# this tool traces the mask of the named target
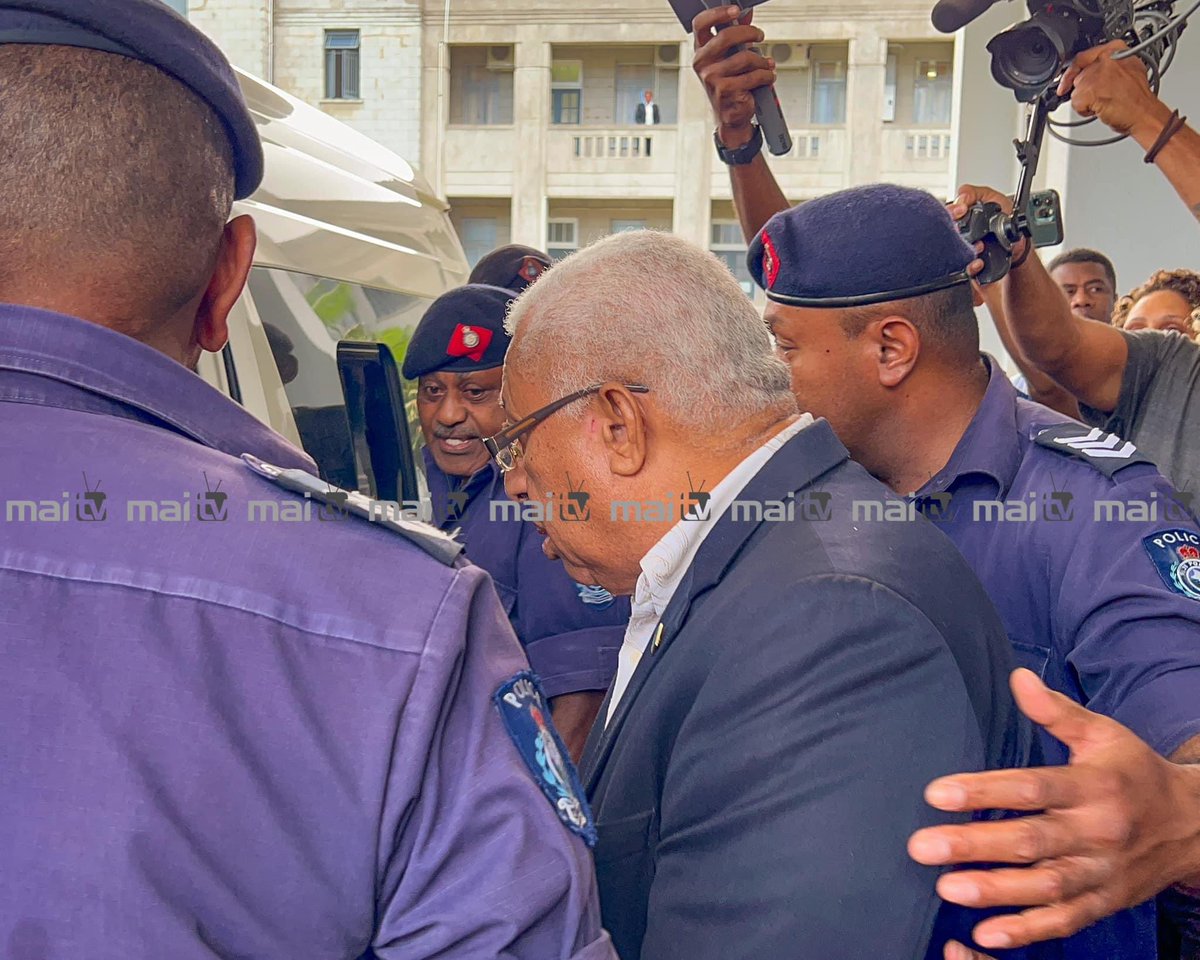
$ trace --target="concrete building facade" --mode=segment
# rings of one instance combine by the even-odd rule
[[[725,167],[713,155],[711,108],[691,69],[692,46],[665,0],[648,6],[627,0],[526,0],[517,6],[484,0],[189,0],[189,15],[242,67],[316,105],[417,163],[441,194],[448,198],[470,260],[500,242],[522,242],[563,254],[615,229],[666,228],[718,252],[746,280]],[[773,1],[755,11],[780,70],[779,94],[795,141],[790,155],[769,159],[790,199],[800,200],[851,184],[887,179],[946,193],[951,187],[955,41],[932,30],[927,0]],[[634,123],[645,90],[652,90],[661,123],[648,126]]]

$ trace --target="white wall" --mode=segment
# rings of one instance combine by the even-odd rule
[[[378,0],[188,0],[189,19],[215,41],[234,64],[329,113],[414,162],[420,157],[422,123],[420,114],[422,53],[421,9],[415,3]],[[360,68],[360,101],[326,101],[325,96],[325,64],[324,33],[326,29],[358,29],[361,33]]]
[[[1144,151],[1133,140],[1110,146],[1095,148],[1062,148],[1067,157],[1064,205],[1065,238],[1067,246],[1091,246],[1104,252],[1114,260],[1122,293],[1133,289],[1157,269],[1183,267],[1200,270],[1200,227],[1159,171],[1143,162]],[[1184,32],[1177,55],[1163,83],[1159,96],[1170,106],[1191,118],[1191,125],[1200,127],[1200,17],[1194,17],[1190,29]],[[1087,136],[1100,137],[1092,130],[1110,132],[1095,123],[1084,130]]]
[[[210,37],[221,49],[234,65],[262,78],[269,79],[269,59],[268,52],[270,33],[268,26],[269,0],[190,0],[188,14],[191,22]]]

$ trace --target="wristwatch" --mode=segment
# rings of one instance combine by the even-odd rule
[[[719,159],[727,165],[745,165],[750,163],[761,151],[763,143],[763,135],[759,124],[752,124],[753,134],[750,140],[745,144],[733,150],[726,148],[719,138],[719,130],[714,130],[714,141]]]

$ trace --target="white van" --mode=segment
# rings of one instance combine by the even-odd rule
[[[266,162],[264,183],[251,198],[236,205],[235,214],[251,214],[258,226],[258,248],[248,286],[230,318],[230,343],[222,354],[204,356],[199,371],[204,379],[311,454],[328,482],[352,489],[361,486],[361,471],[357,470],[337,362],[337,343],[343,340],[381,341],[389,346],[397,364],[401,364],[413,329],[433,299],[467,280],[468,266],[444,203],[404,159],[340,122],[252,76],[239,72],[240,83],[263,139]],[[406,388],[410,440],[418,438],[411,388]]]

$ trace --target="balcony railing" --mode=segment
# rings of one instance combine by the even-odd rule
[[[548,134],[546,162],[547,188],[551,196],[643,196],[668,198],[673,196],[675,187],[677,130],[670,126],[647,128],[603,128],[559,125],[551,127]]]
[[[792,148],[787,154],[775,156],[762,151],[786,195],[800,197],[811,196],[841,188],[847,184],[848,152],[848,131],[843,127],[811,127],[791,130]],[[713,163],[712,194],[715,198],[724,199],[731,197],[728,169],[718,162]]]
[[[906,133],[904,139],[905,158],[912,160],[950,160],[951,136],[949,132],[936,131],[924,132],[912,131]]]
[[[943,129],[917,128],[888,128],[884,130],[881,179],[937,192],[951,189],[947,185],[950,174],[952,139],[950,131]]]
[[[831,133],[822,132],[807,132],[795,131],[792,135],[793,144],[791,151],[781,156],[794,160],[815,160],[821,158],[823,141],[826,152],[830,147]],[[835,134],[841,131],[830,131]]]
[[[631,133],[593,132],[588,131],[572,135],[573,156],[577,158],[593,158],[614,160],[652,157],[656,134],[636,132]]]

